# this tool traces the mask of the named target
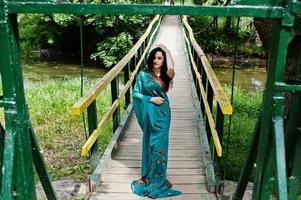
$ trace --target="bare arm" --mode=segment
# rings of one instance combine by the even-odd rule
[[[175,74],[174,67],[174,63],[173,58],[170,52],[165,45],[161,44],[159,44],[159,46],[164,52],[165,50],[166,55],[167,69],[168,67],[167,71],[167,75],[171,78],[173,78]]]

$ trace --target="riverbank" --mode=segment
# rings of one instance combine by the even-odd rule
[[[42,61],[34,63],[23,63],[23,67],[24,82],[25,88],[29,88],[33,86],[37,82],[42,82],[50,80],[64,80],[77,78],[78,79],[80,78],[81,70],[80,65],[75,63],[69,63]],[[253,59],[248,62],[252,67],[246,67],[246,64],[241,67],[240,63],[236,68],[235,85],[236,86],[248,91],[259,91],[263,90],[265,86],[266,76],[266,70],[262,65],[264,61],[259,59],[258,61]],[[222,85],[231,84],[232,80],[232,71],[231,66],[233,62],[230,57],[221,57],[217,59],[214,57],[214,70],[219,80]],[[105,75],[109,70],[106,68],[99,68],[94,65],[85,65],[83,71],[84,80],[95,80],[99,79]],[[123,72],[121,72],[119,77],[122,84],[123,82]],[[246,62],[248,61],[243,60],[241,62]]]
[[[26,98],[29,109],[30,119],[32,123],[42,151],[50,176],[55,179],[68,176],[82,180],[86,180],[86,175],[90,173],[90,166],[88,158],[81,156],[81,148],[86,140],[85,131],[83,127],[82,117],[77,117],[70,114],[69,109],[80,97],[80,79],[76,78],[63,80],[62,79],[39,82],[35,82],[35,87],[25,89]],[[233,105],[234,111],[229,139],[229,150],[224,152],[228,157],[222,161],[227,172],[227,179],[233,180],[237,179],[245,159],[245,155],[250,142],[262,99],[262,92],[258,91],[248,92],[239,88],[235,88],[234,93],[234,101]],[[111,104],[111,97],[110,90],[108,87],[97,101],[97,107],[98,119],[100,120]],[[100,152],[103,153],[112,136],[112,124],[110,120],[103,130],[100,139]],[[96,80],[85,80],[84,85],[84,94],[93,86]],[[228,118],[225,118],[224,149],[226,149],[226,143],[228,136]],[[225,89],[229,97],[231,91],[228,85]],[[121,115],[125,110],[121,109]]]
[[[258,57],[250,57],[242,55],[243,56],[238,56],[236,59],[236,69],[251,68],[266,68],[266,59]],[[230,56],[216,55],[213,54],[213,55],[209,53],[210,54],[206,54],[208,58],[208,59],[212,65],[213,68],[217,68],[215,67],[222,68],[232,68],[234,61],[234,55]]]
[[[86,140],[85,130],[81,116],[73,116],[69,111],[70,107],[80,99],[80,79],[74,78],[76,79],[56,80],[51,80],[40,82],[35,82],[33,87],[28,88],[25,90],[25,94],[29,110],[30,119],[33,125],[35,133],[41,148],[42,154],[45,160],[48,171],[53,180],[55,179],[67,176],[82,180],[86,179],[86,175],[90,173],[90,166],[88,158],[81,156],[81,148]],[[110,88],[107,88],[97,100],[97,109],[98,119],[101,119],[111,105],[111,97]],[[100,145],[100,153],[103,153],[112,136],[112,123],[110,119],[109,121],[102,130],[99,143]],[[96,80],[85,80],[84,85],[84,94],[95,84]],[[122,100],[121,108],[123,108],[124,103]],[[121,115],[125,110],[121,109]]]
[[[79,79],[72,79],[68,80],[59,80],[40,83],[38,87],[32,88],[26,90],[26,96],[30,111],[30,118],[33,123],[43,154],[51,179],[57,179],[53,184],[60,196],[76,198],[84,198],[86,187],[85,185],[87,176],[90,172],[90,165],[88,159],[80,156],[80,150],[85,140],[85,136],[81,117],[74,117],[69,113],[69,109],[78,99],[80,95],[79,91],[80,85]],[[228,150],[226,150],[228,137],[228,128],[229,118],[225,118],[224,148],[225,155],[222,161],[225,167],[227,180],[237,180],[245,160],[245,156],[249,146],[262,98],[262,92],[247,92],[239,88],[235,88],[234,93],[234,111],[229,141]],[[104,114],[111,102],[109,90],[106,90],[102,98],[97,101],[99,117]],[[111,131],[112,125],[110,122],[100,136],[101,154],[112,137]],[[228,195],[233,194],[233,187],[227,183],[225,194]],[[95,82],[85,82],[84,91],[87,91]],[[224,89],[230,98],[231,92],[231,88],[227,85]],[[38,186],[37,189],[41,195],[42,186]],[[250,191],[248,191],[248,196],[251,196]]]

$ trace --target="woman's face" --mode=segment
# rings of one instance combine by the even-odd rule
[[[157,51],[153,60],[153,67],[156,69],[161,68],[163,65],[164,61],[164,57],[161,51]]]

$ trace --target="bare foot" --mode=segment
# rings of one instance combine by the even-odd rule
[[[139,185],[144,182],[145,179],[143,178],[141,178],[135,181],[137,185]]]
[[[170,189],[173,185],[168,179],[167,182],[167,183],[170,187]]]

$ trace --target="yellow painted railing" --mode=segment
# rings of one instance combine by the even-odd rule
[[[132,48],[125,57],[124,57],[104,76],[102,78],[94,87],[90,89],[90,91],[71,107],[70,112],[74,115],[80,115],[97,97],[106,87],[120,72],[122,70],[135,54],[139,48],[143,43],[149,34],[150,34],[153,27],[155,23],[159,20],[159,16],[156,16],[152,21],[146,31],[138,41]]]
[[[232,115],[233,111],[232,105],[231,104],[228,98],[225,93],[223,88],[218,80],[205,54],[201,48],[196,41],[191,27],[189,25],[187,21],[187,19],[184,15],[183,20],[183,22],[185,26],[185,27],[188,31],[190,41],[192,46],[196,52],[199,58],[200,58],[208,79],[213,89],[216,98],[219,104],[224,115]]]
[[[134,79],[148,52],[151,47],[152,43],[157,31],[160,24],[161,18],[160,16],[156,16],[152,21],[146,31],[138,41],[128,53],[127,55],[126,55],[104,76],[102,78],[90,91],[71,107],[70,112],[74,115],[80,115],[100,94],[111,82],[120,72],[131,60],[135,55],[137,51],[143,46],[143,50],[144,50],[137,64],[136,65],[134,70],[130,73],[130,77],[122,91],[119,93],[118,97],[112,104],[110,108],[98,124],[96,129],[92,132],[82,148],[82,155],[87,156],[91,148],[99,136],[103,127],[113,114],[119,106],[121,100],[125,95],[129,89],[132,85]],[[146,44],[146,39],[148,42],[146,47],[142,45]]]
[[[188,38],[185,33],[185,39],[188,49],[189,58],[192,66],[192,71],[195,76],[196,87],[199,89],[199,97],[203,113],[204,113],[206,122],[208,123],[210,131],[217,155],[220,157],[222,156],[222,146],[220,140],[220,136],[218,136],[223,134],[219,133],[216,127],[216,123],[221,123],[223,124],[223,116],[221,122],[217,122],[220,120],[215,120],[212,113],[212,107],[213,95],[216,100],[218,109],[217,110],[218,113],[220,108],[222,115],[232,115],[233,111],[232,105],[230,103],[228,98],[225,93],[214,72],[206,56],[199,45],[197,43],[194,37],[192,30],[187,21],[185,15],[182,19],[185,28],[187,32]],[[202,73],[201,75],[199,68],[202,67]],[[212,88],[212,94],[208,89],[208,88]],[[194,52],[196,56],[193,55],[193,50]],[[206,77],[207,80],[202,79]],[[222,127],[220,131],[222,132]]]

